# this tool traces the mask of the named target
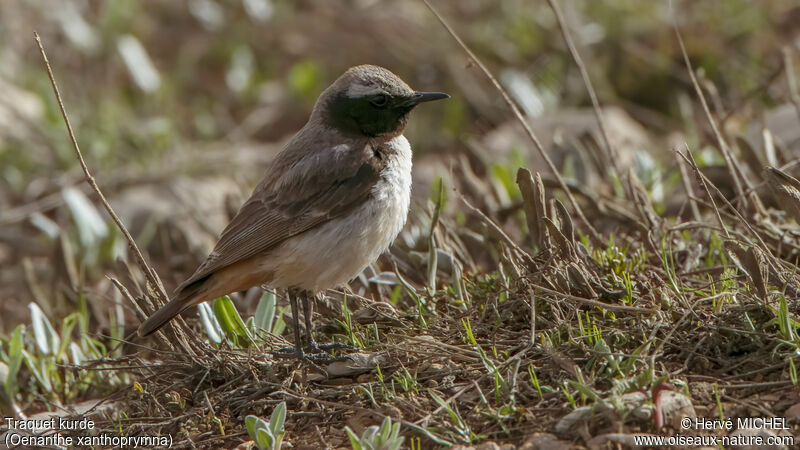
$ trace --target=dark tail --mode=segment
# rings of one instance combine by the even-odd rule
[[[199,296],[205,283],[209,277],[205,277],[181,288],[175,297],[165,305],[145,320],[138,329],[138,334],[143,337],[151,334],[158,330],[175,317],[193,305],[204,299]]]

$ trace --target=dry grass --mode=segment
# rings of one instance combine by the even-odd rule
[[[91,413],[100,430],[131,436],[170,435],[176,448],[231,448],[249,440],[243,424],[245,415],[267,416],[280,401],[287,403],[286,440],[296,448],[347,446],[346,425],[358,433],[388,417],[401,422],[406,443],[419,448],[493,442],[528,448],[547,448],[537,433],[550,433],[563,444],[598,449],[636,433],[667,435],[681,431],[674,420],[690,413],[699,417],[786,417],[797,399],[798,316],[800,236],[800,191],[796,144],[770,143],[756,147],[722,125],[735,111],[726,112],[713,82],[698,75],[676,24],[677,57],[684,63],[678,76],[695,96],[701,118],[691,123],[702,130],[677,142],[665,167],[672,175],[672,199],[657,199],[655,183],[623,156],[632,151],[613,140],[614,129],[556,0],[549,3],[590,100],[600,133],[586,133],[566,142],[553,139],[552,148],[580,157],[581,182],[558,173],[569,171],[570,160],[551,161],[547,149],[502,85],[450,26],[448,30],[505,100],[552,175],[497,162],[487,155],[490,144],[467,143],[451,176],[416,205],[409,224],[391,251],[342,292],[329,292],[316,319],[318,336],[359,346],[361,355],[373,357],[362,370],[327,365],[331,378],[320,377],[312,368],[272,357],[270,350],[288,345],[280,335],[260,334],[250,348],[212,343],[197,320],[178,320],[150,341],[126,340],[116,327],[80,331],[113,349],[92,361],[53,360],[55,377],[94,380],[71,392],[49,391],[31,381],[0,405],[27,414],[102,395],[113,409]],[[157,272],[168,273],[169,257],[117,264],[105,291],[138,318],[166,298]],[[155,234],[176,247],[192,239],[191,231],[179,227]],[[795,106],[796,88],[789,49],[779,54]],[[661,394],[665,390],[678,393],[686,403],[674,412]],[[54,261],[73,259],[64,238]],[[77,269],[64,262],[64,275],[76,287]],[[251,294],[237,296],[241,311],[248,310]],[[70,135],[87,177],[91,178],[70,127]],[[4,340],[3,356],[10,354],[11,340]],[[798,435],[798,423],[792,420],[789,434]],[[714,158],[726,163],[715,173]],[[28,217],[23,204],[15,213]],[[21,366],[22,376],[35,370]]]

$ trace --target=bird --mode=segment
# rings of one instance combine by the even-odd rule
[[[294,336],[293,358],[306,359],[308,354],[320,354],[325,350],[314,341],[312,329],[313,299],[326,290],[344,285],[359,274],[389,248],[405,224],[410,204],[412,152],[409,142],[403,135],[411,111],[421,103],[450,98],[446,93],[416,91],[388,69],[373,65],[358,65],[347,70],[319,95],[307,122],[285,145],[265,169],[263,178],[222,232],[213,250],[189,277],[179,285],[170,301],[147,318],[137,330],[140,337],[152,334],[192,305],[257,286],[285,289],[291,306]],[[308,353],[302,346],[299,328],[299,301],[303,303]]]

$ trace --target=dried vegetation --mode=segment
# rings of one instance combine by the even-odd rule
[[[535,24],[543,35],[510,36],[510,47],[488,42],[465,22],[483,12],[489,25],[515,20],[487,5],[440,7],[454,30],[469,30],[466,41],[480,51],[467,55],[437,27],[425,4],[390,7],[403,21],[390,21],[373,4],[348,15],[334,6],[274,4],[295,25],[319,21],[324,25],[309,43],[288,30],[269,39],[327,63],[319,48],[323,36],[388,66],[445,51],[448,57],[425,68],[451,80],[456,106],[408,131],[419,144],[417,200],[408,225],[392,249],[342,292],[330,292],[320,303],[317,334],[361,349],[350,361],[326,366],[328,379],[305,366],[274,358],[269,351],[289,344],[271,325],[245,345],[213,341],[198,320],[187,316],[149,340],[118,344],[144,314],[166,299],[164,285],[173,285],[203,251],[197,235],[211,241],[217,227],[199,213],[136,225],[137,206],[119,200],[146,257],[112,262],[126,242],[110,226],[101,234],[74,170],[65,178],[42,181],[51,168],[26,172],[7,148],[27,142],[46,155],[57,126],[42,131],[32,119],[23,139],[6,132],[1,161],[32,180],[22,191],[5,170],[0,264],[19,276],[0,292],[19,309],[31,295],[54,320],[78,308],[77,328],[56,327],[64,348],[74,345],[90,356],[78,361],[59,345],[36,352],[32,333],[3,339],[3,363],[21,383],[0,397],[2,408],[26,415],[81,406],[106,431],[128,435],[171,435],[177,448],[235,447],[248,440],[244,417],[267,417],[281,401],[288,406],[285,441],[297,447],[347,446],[346,425],[357,434],[389,417],[400,424],[405,443],[417,448],[494,443],[529,448],[604,448],[615,443],[630,445],[632,433],[667,435],[680,430],[680,417],[786,417],[792,428],[781,433],[797,434],[800,411],[797,383],[800,222],[799,140],[800,109],[795,78],[797,48],[788,43],[800,33],[788,18],[799,11],[779,2],[758,12],[769,17],[765,24],[718,29],[718,47],[703,48],[688,17],[709,18],[701,6],[680,5],[657,26],[647,20],[663,11],[640,11],[652,42],[635,42],[623,31],[606,39],[623,50],[589,55],[590,28],[573,44],[573,30],[594,13],[604,25],[616,11],[597,12],[591,2],[563,2],[567,20],[555,0],[535,8],[553,22]],[[203,193],[204,179],[233,141],[244,173],[275,146],[274,128],[290,133],[296,119],[279,117],[269,100],[233,121],[212,114],[210,120],[225,130],[204,139],[176,125],[173,146],[194,138],[209,148],[196,156],[183,151],[164,160],[167,167],[180,167],[191,192]],[[119,166],[89,138],[83,144],[99,161],[98,182],[114,204],[128,189],[158,205],[142,186],[158,186],[179,200],[181,188],[167,170],[138,172],[135,160]],[[743,35],[748,32],[769,43],[787,43],[760,59],[742,45],[742,68],[773,67],[745,75],[696,70],[703,57],[712,58]],[[404,27],[417,31],[379,57],[359,39],[329,30],[359,16],[386,23],[369,31],[371,40],[384,40]],[[547,79],[531,82],[512,69],[495,79],[485,67],[522,67],[531,50],[558,52],[559,62],[538,62],[528,73],[554,73],[568,81],[555,87]],[[643,71],[648,81],[617,87],[618,68],[592,69],[611,59],[655,61],[664,73]],[[293,65],[296,102],[317,89],[316,65],[300,60]],[[47,46],[57,77],[67,78],[65,92],[83,89],[84,80],[67,76],[71,68]],[[605,107],[594,91],[593,78],[619,97],[619,108]],[[260,290],[235,295],[244,317],[251,316]],[[111,132],[115,140],[127,135],[130,150],[142,152],[133,127]],[[790,124],[781,130],[754,118],[763,109]],[[13,359],[14,342],[30,351],[25,365]],[[547,101],[590,106],[557,112]],[[737,2],[729,2],[733,17],[750,17]],[[103,397],[102,405],[87,411],[82,401]],[[86,119],[76,129],[77,134],[101,125]],[[443,40],[432,49],[421,42],[432,34]],[[278,95],[278,86],[266,81],[260,87]],[[208,31],[210,16],[194,11]],[[277,321],[286,309],[278,292]],[[65,94],[68,110],[78,94]],[[53,230],[45,244],[34,240]],[[210,118],[197,113],[195,125]],[[109,351],[87,351],[105,344]]]

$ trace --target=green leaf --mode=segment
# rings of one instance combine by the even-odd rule
[[[60,340],[54,329],[42,310],[36,303],[32,302],[28,305],[31,313],[32,328],[33,328],[35,339],[37,345],[43,354],[48,355],[55,355],[60,346]]]
[[[5,389],[11,398],[17,393],[18,385],[17,375],[23,359],[23,353],[22,336],[26,327],[20,323],[15,329],[9,344],[8,374],[5,384]]]
[[[440,212],[442,207],[443,201],[444,182],[439,177],[438,192],[435,207],[431,221],[428,239],[428,286],[431,292],[436,292],[436,278],[438,263],[438,256],[435,235],[435,231],[439,221]]]
[[[398,270],[396,264],[394,267],[394,272],[398,280],[406,291],[407,294],[414,300],[417,307],[418,318],[421,326],[427,328],[428,324],[424,316],[428,311],[427,307],[423,303],[422,299],[417,293],[415,289],[401,276]]]
[[[392,427],[391,419],[387,416],[383,420],[379,430],[378,436],[382,442],[386,442],[389,438],[391,431],[391,425]]]
[[[9,343],[9,351],[8,355],[10,359],[12,359],[17,356],[20,356],[23,347],[22,338],[25,328],[25,324],[21,324],[16,327],[14,331],[11,339]]]
[[[105,347],[102,343],[88,337],[89,336],[84,335],[81,341],[83,345],[82,350],[83,348],[84,352],[94,359],[100,359],[104,357],[106,353]]]
[[[271,332],[275,315],[276,303],[276,296],[274,291],[269,290],[265,290],[258,304],[254,317],[255,327],[260,330]]]
[[[273,444],[273,449],[271,450],[280,450],[282,445],[282,441],[285,434],[285,432],[281,432],[275,436],[275,440]]]
[[[88,333],[89,328],[90,316],[85,297],[83,294],[79,293],[78,296],[78,303],[79,325],[79,331],[83,334]]]
[[[70,358],[73,365],[79,365],[87,359],[85,355],[79,346],[75,342],[71,342],[68,347],[69,349],[71,358]]]
[[[507,168],[499,164],[493,164],[491,168],[493,176],[500,181],[506,192],[509,198],[514,199],[520,197],[519,189],[515,181],[515,178],[512,174],[517,172],[518,167]]]
[[[282,402],[276,406],[271,415],[269,427],[273,435],[277,435],[283,431],[287,411],[286,402]]]
[[[374,425],[367,428],[362,434],[360,441],[364,444],[369,444],[374,441],[374,439],[380,429]],[[373,447],[372,445],[368,445],[369,448]]]
[[[31,354],[24,350],[22,352],[25,363],[40,385],[47,393],[52,392],[52,386],[46,372],[46,370],[43,358],[38,359],[34,358]]]
[[[355,450],[363,450],[363,446],[362,446],[359,438],[350,428],[346,426],[345,429],[346,432],[350,441],[352,449]]]
[[[398,438],[401,425],[400,422],[397,422],[392,425],[392,428],[391,433],[389,437],[390,441],[394,441]],[[402,438],[401,441],[399,442],[402,442]]]
[[[61,341],[56,356],[56,360],[60,361],[64,354],[68,346],[72,345],[71,338],[72,331],[80,318],[79,313],[75,312],[66,317],[62,322],[61,331]]]
[[[255,326],[255,322],[254,317],[250,316],[245,322],[246,327],[250,332],[251,334],[256,335],[257,330]]]
[[[282,439],[283,433],[278,434],[277,437],[272,432],[268,424],[262,419],[254,415],[250,415],[245,418],[245,424],[248,434],[253,440],[259,449],[274,449],[276,445],[279,447]]]
[[[580,394],[597,402],[602,401],[598,394],[591,390],[589,387],[582,383],[573,381],[569,381],[569,385],[576,389]]]
[[[255,441],[259,449],[267,449],[272,450],[273,448],[274,436],[272,436],[267,428],[258,428],[256,433],[256,437]]]
[[[398,450],[401,446],[404,440],[404,437],[393,437],[389,442],[389,446],[388,450]],[[397,422],[398,430],[400,424],[398,423]]]
[[[216,344],[221,344],[223,337],[223,331],[213,312],[211,306],[206,302],[198,304],[198,308],[203,328],[206,334],[211,341]]]
[[[282,335],[285,330],[286,326],[283,316],[290,307],[288,306],[278,307],[277,310],[276,320],[274,322],[272,330],[272,334],[278,336]]]
[[[407,426],[430,440],[435,443],[446,447],[450,447],[454,445],[453,443],[438,436],[428,428],[419,426],[412,423],[408,423]]]
[[[245,325],[242,319],[231,300],[226,295],[225,296],[215,299],[213,308],[217,320],[226,336],[232,340],[235,345],[243,347],[249,346],[252,341],[250,334]]]
[[[462,419],[460,417],[453,409],[449,404],[449,403],[436,394],[433,390],[429,390],[430,395],[439,406],[443,407],[447,411],[450,418],[454,425],[459,429],[464,428]]]
[[[256,425],[259,418],[253,415],[248,415],[245,419],[245,423],[248,434],[254,441],[256,437]]]

